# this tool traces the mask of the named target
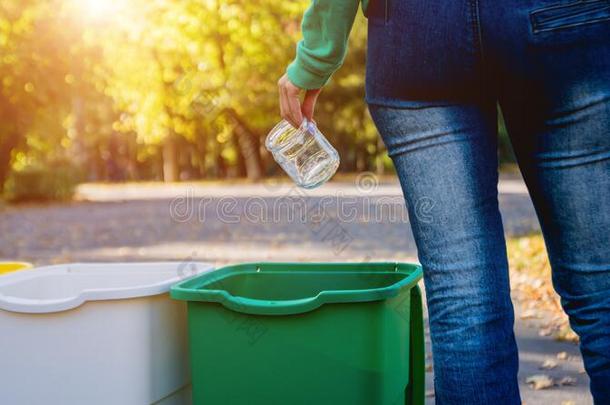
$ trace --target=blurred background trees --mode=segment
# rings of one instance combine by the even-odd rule
[[[99,181],[155,180],[170,181],[246,177],[253,180],[281,173],[263,147],[265,135],[279,119],[276,82],[294,55],[295,44],[300,36],[300,19],[310,0],[281,1],[203,0],[3,0],[0,4],[0,185],[8,195],[16,193],[20,183],[36,181],[49,184],[69,171],[72,180]],[[341,171],[371,170],[381,174],[391,166],[363,103],[366,42],[366,22],[360,17],[352,34],[348,59],[321,96],[316,119],[319,125],[342,155]]]

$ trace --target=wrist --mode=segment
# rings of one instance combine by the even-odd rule
[[[330,75],[324,76],[319,75],[307,69],[296,59],[288,66],[286,72],[289,80],[296,86],[305,90],[314,90],[322,88],[327,83],[330,78]]]

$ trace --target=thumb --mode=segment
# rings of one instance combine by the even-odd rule
[[[316,89],[314,90],[307,90],[302,105],[302,113],[309,121],[313,121],[313,117],[316,103],[318,97],[321,92],[321,89]]]

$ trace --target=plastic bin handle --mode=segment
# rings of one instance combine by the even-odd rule
[[[320,299],[323,294],[322,292],[316,296],[299,299],[289,300],[263,300],[231,295],[227,291],[215,290],[211,296],[212,291],[208,291],[207,298],[221,304],[225,307],[231,310],[242,313],[263,315],[270,314],[284,314],[286,315],[306,312],[314,309],[324,304],[326,300]]]
[[[205,292],[189,292],[188,300],[215,302],[221,304],[226,308],[237,312],[255,315],[293,315],[308,312],[318,308],[325,304],[335,303],[356,302],[360,302],[386,298],[386,290],[395,290],[390,288],[381,288],[374,290],[361,290],[344,291],[328,290],[322,291],[314,296],[299,299],[287,300],[263,300],[233,295],[224,290],[208,290]],[[359,300],[352,300],[344,298],[349,297],[358,292],[364,292],[368,293],[366,298]],[[176,289],[173,294],[179,293]]]
[[[261,300],[243,297],[234,297],[234,301],[235,305],[247,307],[252,309],[256,308],[261,309],[278,306],[284,307],[288,310],[291,308],[295,309],[298,307],[300,312],[304,306],[308,306],[313,305],[316,307],[321,304],[316,304],[317,297],[310,297],[299,299],[277,301],[275,300]]]

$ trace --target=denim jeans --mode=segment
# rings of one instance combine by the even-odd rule
[[[553,272],[553,282],[572,326],[581,339],[580,346],[596,404],[610,404],[610,0],[373,0],[369,7],[369,41],[367,63],[367,98],[372,116],[394,162],[408,206],[410,220],[424,272],[434,361],[437,404],[519,404],[517,348],[513,330],[514,315],[510,298],[506,248],[497,192],[497,103],[501,106],[514,150],[542,228]]]

